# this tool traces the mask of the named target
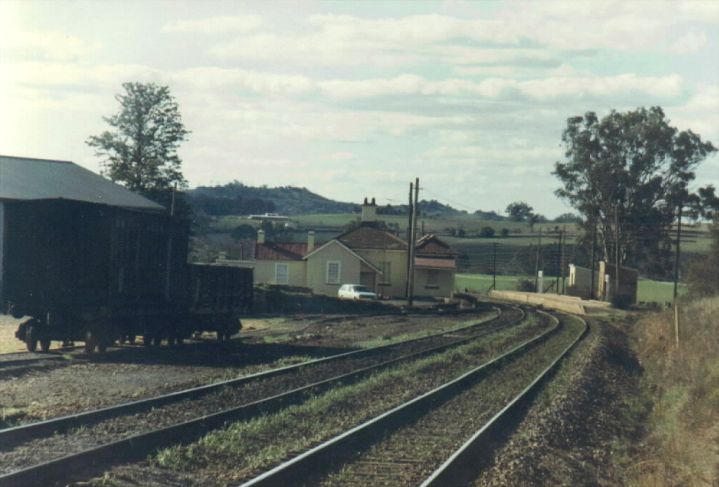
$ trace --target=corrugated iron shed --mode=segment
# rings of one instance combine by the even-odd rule
[[[16,201],[62,199],[107,205],[147,211],[164,211],[164,207],[69,161],[63,161],[6,156],[0,155],[0,201]]]

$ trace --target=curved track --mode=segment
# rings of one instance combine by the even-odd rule
[[[159,447],[182,440],[190,440],[229,421],[247,419],[257,414],[270,412],[303,400],[310,394],[315,394],[340,384],[346,384],[359,380],[376,371],[405,361],[412,360],[458,346],[521,321],[525,314],[514,308],[505,308],[509,310],[488,322],[430,336],[370,349],[359,350],[269,371],[242,378],[95,411],[0,431],[0,444],[6,449],[36,437],[45,437],[54,433],[124,415],[161,408],[166,405],[210,396],[218,391],[237,388],[253,383],[292,377],[295,383],[279,381],[273,392],[264,389],[255,400],[217,413],[207,414],[151,431],[144,431],[115,441],[105,442],[74,454],[10,472],[6,469],[0,480],[1,485],[34,485],[47,479],[61,479],[93,463],[101,462],[105,464],[130,458],[138,458]],[[344,368],[337,369],[334,365],[344,363]],[[297,382],[297,376],[307,375]],[[322,367],[328,369],[323,373],[319,373]]]
[[[587,331],[587,324],[583,320],[578,332],[571,331],[571,335],[559,344],[554,343],[553,348],[561,344],[561,351],[555,355],[515,394],[501,405],[493,405],[497,412],[479,425],[475,432],[433,472],[427,468],[442,457],[442,452],[447,452],[447,445],[466,435],[473,416],[481,416],[488,411],[471,413],[482,398],[482,384],[495,376],[500,377],[504,368],[508,369],[507,378],[523,369],[522,360],[559,339],[564,324],[557,318],[555,327],[506,353],[427,393],[413,399],[329,440],[257,477],[244,483],[242,487],[297,485],[391,485],[460,486],[471,477],[478,450],[487,449],[487,440],[498,426],[517,421],[513,415],[519,407],[531,399],[533,393],[555,368],[560,361],[579,341]],[[498,389],[504,378],[499,378],[495,383],[492,395],[500,396]],[[320,465],[326,470],[340,472],[328,477],[317,470]]]

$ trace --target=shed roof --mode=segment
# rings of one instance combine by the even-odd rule
[[[268,242],[264,243],[257,243],[255,249],[255,260],[296,260],[301,261],[307,252],[308,246],[307,242]]]
[[[363,225],[337,236],[337,239],[350,248],[355,249],[372,249],[395,250],[407,250],[407,243],[403,240],[388,232],[368,225]]]
[[[152,211],[163,211],[163,207],[70,161],[64,161],[18,157],[0,155],[0,201],[18,201],[62,199],[107,205],[133,209]]]
[[[453,257],[457,255],[457,253],[451,249],[451,247],[446,243],[433,234],[429,234],[424,236],[417,241],[415,249],[418,256],[439,257],[439,256],[446,257]]]

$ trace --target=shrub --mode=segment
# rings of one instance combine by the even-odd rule
[[[495,235],[495,231],[492,227],[488,226],[485,226],[480,230],[479,235],[480,237],[485,238],[490,238],[494,236]]]
[[[502,237],[507,237],[510,233],[509,229],[505,228],[503,228],[500,233]]]

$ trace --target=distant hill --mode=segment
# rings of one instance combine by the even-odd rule
[[[191,205],[210,215],[243,215],[268,212],[275,212],[285,215],[309,214],[318,213],[348,213],[359,211],[360,207],[356,204],[335,201],[321,196],[306,189],[291,186],[270,188],[265,186],[259,187],[247,186],[237,181],[225,185],[212,187],[202,186],[188,191],[187,195]]]
[[[335,201],[312,192],[305,188],[289,186],[270,188],[265,186],[259,187],[248,186],[238,181],[218,186],[203,186],[187,191],[188,202],[196,209],[213,216],[258,214],[268,212],[275,212],[283,215],[318,214],[335,214],[358,213],[361,208],[360,204]],[[467,213],[435,200],[423,200],[419,202],[420,211],[423,216],[455,216]],[[407,205],[379,205],[377,214],[390,215],[407,215]]]

